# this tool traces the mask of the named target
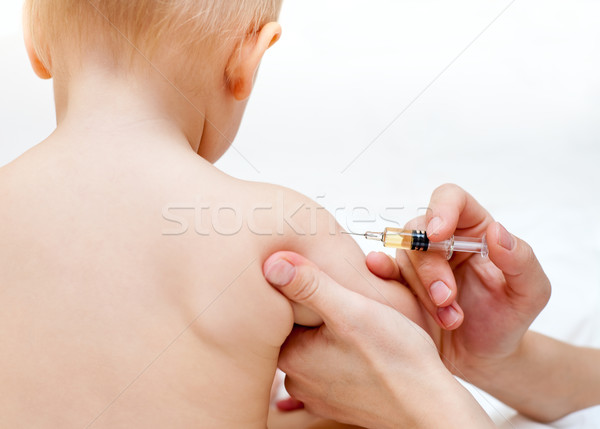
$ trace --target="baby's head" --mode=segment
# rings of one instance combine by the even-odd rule
[[[202,111],[218,112],[205,120],[219,130],[204,130],[215,134],[214,140],[231,140],[235,135],[254,82],[254,78],[265,51],[280,37],[281,29],[276,22],[283,0],[25,0],[25,38],[31,62],[36,73],[43,78],[54,78],[56,87],[66,88],[79,75],[100,69],[115,75],[136,79],[151,77],[169,82],[182,98],[195,105],[202,105]],[[204,148],[203,156],[212,161],[220,156],[229,144],[221,141],[214,148]],[[229,135],[217,137],[224,132]]]

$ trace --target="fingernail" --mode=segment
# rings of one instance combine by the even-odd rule
[[[427,231],[427,235],[431,237],[432,236],[437,235],[441,229],[443,225],[443,220],[439,217],[436,216],[428,223],[426,231]]]
[[[430,294],[433,301],[437,306],[444,304],[451,295],[451,290],[444,282],[440,281],[435,281],[430,287]]]
[[[514,248],[515,242],[514,238],[505,228],[502,224],[498,223],[498,245],[510,251]]]
[[[458,312],[452,306],[448,306],[438,310],[438,316],[443,324],[448,328],[451,327],[459,320],[460,316]]]
[[[274,286],[284,286],[290,283],[293,279],[295,275],[296,271],[295,267],[290,263],[287,260],[281,259],[274,263],[270,264],[265,271],[265,276],[268,282]]]
[[[292,411],[304,408],[304,404],[300,401],[297,400],[293,398],[287,398],[289,399],[282,400],[277,402],[277,408],[281,411]]]

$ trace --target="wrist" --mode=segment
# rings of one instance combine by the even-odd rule
[[[426,420],[427,426],[423,426],[429,428],[436,429],[440,427],[440,422],[445,422],[444,425],[446,429],[473,429],[496,428],[487,414],[471,394],[453,376],[448,373],[447,380],[439,386],[437,396],[434,396],[435,400],[435,409],[430,409]],[[422,425],[417,425],[418,429]]]
[[[397,406],[394,410],[395,415],[387,422],[386,428],[398,428],[399,424],[398,416],[403,414],[404,420],[402,427],[425,429],[438,429],[443,421],[446,429],[472,429],[491,428],[495,427],[489,417],[469,392],[445,369],[437,373],[428,375],[426,380],[418,381],[419,388],[415,391],[414,386],[407,387],[413,390],[413,399],[409,405],[406,401],[406,392],[399,394],[396,402]]]
[[[531,342],[531,336],[536,334],[528,330],[515,347],[510,351],[494,356],[483,356],[469,355],[459,367],[459,371],[455,371],[455,375],[472,384],[484,390],[489,391],[511,378],[511,374],[514,374],[515,367],[525,360],[528,348],[527,344]]]

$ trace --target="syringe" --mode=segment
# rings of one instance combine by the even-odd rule
[[[346,234],[363,236],[367,239],[381,241],[386,247],[420,251],[440,251],[445,253],[447,260],[451,258],[454,252],[480,253],[482,257],[488,257],[488,247],[485,234],[482,238],[466,237],[458,237],[452,236],[450,239],[439,242],[432,242],[428,237],[426,231],[395,228],[385,228],[384,232],[367,232],[362,234],[343,232]]]

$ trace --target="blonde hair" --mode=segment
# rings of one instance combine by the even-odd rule
[[[168,44],[167,48],[176,50],[179,54],[196,52],[200,48],[208,47],[213,51],[231,46],[242,38],[257,32],[267,23],[277,19],[283,0],[26,0],[25,13],[29,20],[33,45],[38,56],[46,68],[53,73],[61,67],[60,56],[68,50],[108,49],[116,63],[122,63],[123,56],[139,51],[147,58],[151,58],[164,44]]]

